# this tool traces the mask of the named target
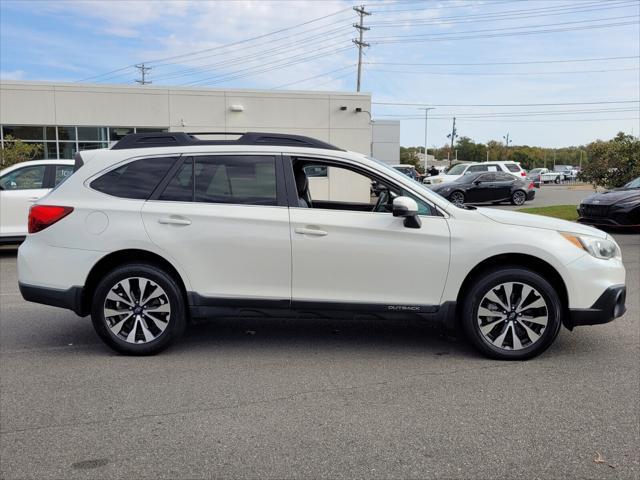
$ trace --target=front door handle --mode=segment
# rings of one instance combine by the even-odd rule
[[[298,234],[308,235],[319,236],[324,236],[328,235],[328,232],[326,231],[313,228],[295,228],[294,231]]]
[[[191,220],[187,218],[183,217],[176,217],[170,216],[172,217],[163,217],[158,219],[158,223],[163,224],[175,225],[186,226],[191,224]]]
[[[28,198],[28,201],[32,203],[36,202],[41,197],[32,197]]]

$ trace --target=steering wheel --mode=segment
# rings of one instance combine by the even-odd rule
[[[384,207],[387,205],[390,199],[390,191],[386,188],[381,189],[376,203],[374,207],[373,212],[384,212],[386,211]]]

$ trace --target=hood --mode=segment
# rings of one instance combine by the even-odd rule
[[[443,175],[431,176],[433,177],[428,177],[432,183],[432,184],[436,184],[447,183],[452,181],[455,180],[461,176],[457,175],[451,175],[441,174]]]
[[[539,215],[511,211],[498,209],[482,208],[476,210],[486,217],[496,222],[504,224],[546,229],[594,236],[601,238],[606,238],[608,234],[595,228],[572,222]]]
[[[601,205],[612,205],[624,201],[628,201],[636,199],[640,202],[640,190],[636,189],[617,189],[599,193],[595,193],[582,200],[581,204],[585,204],[590,205],[590,204]]]

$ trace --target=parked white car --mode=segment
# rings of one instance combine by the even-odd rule
[[[558,184],[565,180],[565,176],[562,172],[556,171],[552,171],[548,169],[544,168],[536,168],[530,170],[527,176],[538,187],[541,183],[550,183],[552,182]]]
[[[463,163],[455,165],[445,173],[436,176],[426,177],[422,182],[426,184],[437,184],[451,182],[461,177],[462,175],[481,172],[497,172],[501,171],[512,175],[521,179],[526,177],[526,173],[522,168],[519,163],[511,161],[497,161],[495,162],[479,162]]]
[[[53,188],[73,173],[74,160],[37,160],[24,162],[13,165],[0,171],[0,244],[17,243],[23,240],[27,233],[27,222],[29,209],[33,203],[49,192]]]
[[[130,134],[111,148],[80,153],[77,162],[80,167],[71,177],[30,209],[29,234],[18,253],[19,288],[25,300],[67,308],[82,316],[90,315],[98,336],[114,349],[127,354],[144,355],[161,351],[178,338],[191,319],[214,316],[353,315],[394,318],[413,318],[439,322],[451,329],[460,322],[471,342],[483,353],[494,358],[525,359],[541,353],[554,341],[563,323],[568,328],[611,321],[625,312],[625,273],[618,244],[605,232],[576,223],[509,211],[456,206],[386,164],[308,137],[250,132],[233,141],[199,140],[194,133]],[[376,181],[381,195],[356,202],[338,189],[329,200],[313,199],[306,172],[320,167],[341,170],[340,178],[353,177],[356,185]]]

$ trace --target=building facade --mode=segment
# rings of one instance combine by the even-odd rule
[[[72,158],[77,150],[105,148],[129,133],[163,131],[242,133],[249,131],[263,131],[304,135],[326,141],[342,148],[372,155],[371,95],[364,93],[354,93],[159,87],[155,86],[123,86],[11,81],[4,81],[0,82],[0,143],[2,147],[13,138],[42,145],[42,158]],[[335,195],[331,192],[353,192],[353,198],[364,198],[369,196],[369,187],[351,182],[343,172],[334,172],[330,170],[317,173],[310,183],[317,199],[329,199]]]
[[[400,120],[375,120],[372,125],[372,156],[377,159],[393,165],[400,163]]]

